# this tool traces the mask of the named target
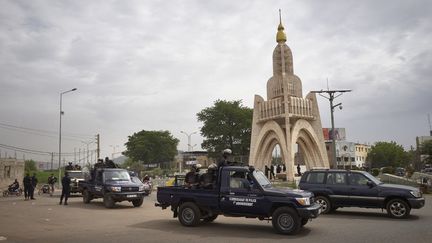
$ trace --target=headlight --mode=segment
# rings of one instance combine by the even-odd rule
[[[295,198],[300,205],[305,206],[309,206],[310,204],[310,198]]]
[[[144,191],[145,189],[144,185],[142,185],[139,187],[139,191]]]
[[[410,192],[413,196],[417,198],[422,197],[422,193],[419,191],[410,191]]]
[[[112,190],[110,191],[115,192],[121,192],[121,187],[115,186],[113,186],[109,188]]]

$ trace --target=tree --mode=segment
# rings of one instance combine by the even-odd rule
[[[133,159],[129,158],[127,158],[121,166],[121,168],[123,168],[131,170],[136,172],[140,172],[140,171],[144,170],[144,164],[138,161],[134,161]]]
[[[125,143],[127,150],[122,154],[128,157],[135,161],[140,161],[146,164],[156,163],[160,163],[172,161],[177,154],[177,147],[179,140],[175,138],[171,135],[169,131],[148,131],[142,130],[141,132],[135,133],[131,136],[128,136],[128,142]]]
[[[204,124],[201,129],[201,135],[205,138],[201,146],[208,151],[211,157],[217,157],[223,149],[229,148],[233,151],[233,155],[248,155],[250,146],[251,132],[253,109],[244,107],[241,100],[233,101],[215,100],[214,106],[205,108],[197,114],[198,121],[204,122]]]
[[[423,162],[426,163],[432,163],[432,140],[426,140],[420,144],[420,148],[419,148],[421,156],[422,155],[427,155],[424,160]]]
[[[30,174],[37,171],[36,162],[32,160],[25,160],[25,164],[24,167],[25,173],[29,173]]]
[[[368,153],[367,160],[372,167],[376,168],[388,166],[397,167],[405,167],[408,162],[408,156],[403,147],[399,145],[392,141],[393,142],[378,142],[374,144],[371,148],[370,152]]]

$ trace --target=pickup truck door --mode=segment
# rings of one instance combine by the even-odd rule
[[[247,177],[250,172],[242,171],[243,172],[235,171],[226,171],[223,173],[227,173],[223,177],[225,181],[221,182],[220,199],[220,207],[222,212],[230,214],[247,215],[259,215],[263,214],[264,208],[257,206],[261,204],[263,199],[264,199],[263,194],[259,189],[254,186],[253,180],[250,179],[253,177]]]
[[[95,182],[94,184],[93,193],[98,196],[103,196],[103,172],[101,171],[97,171],[96,174]]]

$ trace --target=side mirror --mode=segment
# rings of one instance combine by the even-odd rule
[[[369,187],[370,188],[374,187],[374,183],[371,181],[367,181],[367,184]]]

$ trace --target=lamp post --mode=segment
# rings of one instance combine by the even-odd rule
[[[119,148],[119,145],[110,145],[111,148],[112,146],[113,151],[111,159],[114,160],[114,157],[116,153],[116,148]]]
[[[65,91],[60,93],[60,106],[59,123],[59,154],[58,152],[59,158],[59,162],[58,166],[59,178],[58,177],[59,184],[59,188],[61,184],[61,137],[62,119],[63,112],[62,109],[62,98],[63,94],[69,93],[70,92],[78,90],[76,89],[78,88],[73,88],[73,89]]]
[[[188,137],[188,152],[190,152],[193,146],[195,146],[194,144],[192,147],[191,142],[191,137],[192,135],[197,133],[197,131],[193,132],[189,134],[183,131],[179,131],[184,134]]]
[[[342,110],[342,103],[337,103],[339,104],[333,105],[333,103],[334,99],[340,96],[344,93],[347,92],[351,92],[351,90],[322,90],[320,91],[311,91],[311,93],[317,93],[321,96],[329,100],[330,104],[331,118],[331,122],[332,128],[331,132],[332,138],[332,152],[333,156],[332,161],[333,159],[333,165],[337,164],[336,157],[336,153],[335,134],[334,121],[334,117],[333,112],[334,114],[334,108],[338,107]],[[327,93],[328,97],[321,94],[323,93]],[[334,95],[337,94],[336,96]]]

